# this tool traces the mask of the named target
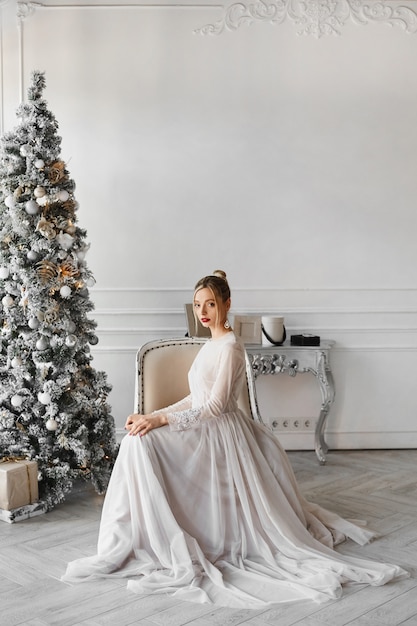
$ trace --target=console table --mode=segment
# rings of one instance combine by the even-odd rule
[[[285,373],[293,377],[300,373],[310,372],[314,375],[320,387],[322,399],[319,417],[315,429],[315,452],[320,464],[325,464],[328,447],[324,438],[324,431],[327,418],[334,400],[335,394],[334,382],[329,361],[329,353],[335,341],[322,341],[320,346],[294,346],[285,344],[281,346],[263,346],[247,345],[246,348],[255,378],[259,375],[270,375]]]

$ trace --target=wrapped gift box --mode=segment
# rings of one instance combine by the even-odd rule
[[[38,469],[36,461],[14,459],[0,461],[0,509],[11,511],[36,502],[39,496],[38,491]]]
[[[46,513],[48,510],[46,502],[39,501],[32,504],[27,505],[10,510],[0,509],[0,520],[11,524],[17,522],[21,521]]]

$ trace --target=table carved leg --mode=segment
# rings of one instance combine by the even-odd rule
[[[333,377],[324,352],[320,352],[317,364],[317,369],[310,368],[309,370],[316,378],[319,384],[322,398],[322,402],[319,416],[315,431],[315,453],[321,465],[325,464],[326,460],[325,456],[328,451],[328,447],[324,438],[324,430],[327,418],[335,397],[335,390]]]

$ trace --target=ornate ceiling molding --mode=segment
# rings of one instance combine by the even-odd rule
[[[381,23],[392,26],[398,26],[408,33],[417,33],[417,12],[409,7],[401,6],[397,3],[383,0],[242,0],[226,6],[222,18],[216,22],[196,29],[195,33],[205,35],[219,35],[227,30],[235,31],[244,26],[248,26],[255,22],[267,22],[273,24],[280,24],[286,21],[294,22],[300,35],[312,35],[319,38],[325,35],[340,35],[342,29],[348,21],[363,25],[371,23]]]
[[[184,2],[160,2],[156,0],[125,3],[88,3],[71,2],[63,4],[48,4],[38,1],[29,1],[17,0],[17,17],[21,23],[38,9],[76,9],[154,8],[189,9],[203,8],[222,9],[223,15],[218,21],[204,25],[194,30],[195,34],[210,35],[219,35],[226,31],[235,31],[244,26],[248,26],[256,22],[265,22],[275,25],[290,21],[296,25],[298,34],[314,36],[318,38],[327,35],[340,35],[342,29],[348,21],[361,25],[380,23],[391,26],[398,26],[408,33],[417,33],[417,0],[405,0],[414,7],[402,5],[396,0],[244,0],[215,4],[206,4],[202,0],[195,2],[188,0]],[[0,0],[0,7],[8,2],[8,0]]]

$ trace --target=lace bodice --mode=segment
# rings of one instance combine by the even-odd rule
[[[194,361],[188,375],[190,394],[182,400],[155,413],[162,413],[167,416],[171,430],[186,430],[190,428],[197,427],[204,421],[211,418],[215,418],[227,413],[232,413],[236,411],[238,398],[244,378],[245,366],[245,356],[244,347],[231,331],[219,339],[211,340],[204,344]]]

